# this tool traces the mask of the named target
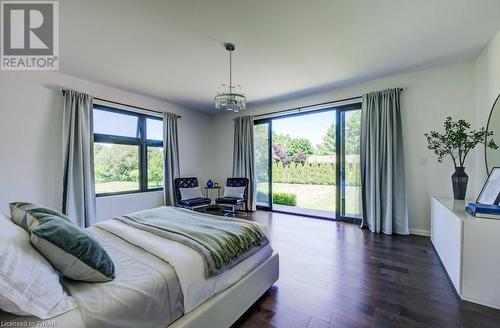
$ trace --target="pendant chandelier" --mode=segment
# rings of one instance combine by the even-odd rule
[[[230,111],[238,112],[246,109],[246,98],[244,94],[240,85],[232,86],[232,53],[235,49],[234,44],[230,43],[225,43],[224,45],[225,49],[229,52],[229,85],[225,84],[222,84],[217,93],[215,97],[215,108]]]

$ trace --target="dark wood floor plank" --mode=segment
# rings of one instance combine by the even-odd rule
[[[309,328],[331,328],[332,326],[329,322],[322,320],[313,316],[308,323],[306,327]]]
[[[406,328],[459,327],[500,327],[500,310],[490,308],[459,300],[432,246],[429,238],[420,236],[406,236],[375,234],[351,224],[299,217],[291,215],[258,211],[247,218],[265,224],[269,227],[273,248],[280,253],[280,280],[269,290],[235,323],[232,327],[301,328],[402,327]]]

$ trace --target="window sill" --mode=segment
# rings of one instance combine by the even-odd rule
[[[131,195],[142,194],[158,192],[163,192],[163,188],[158,188],[160,189],[152,189],[144,191],[127,191],[110,193],[106,193],[96,194],[96,198],[100,198],[116,196],[120,196]]]

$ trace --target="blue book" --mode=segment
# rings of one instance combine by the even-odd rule
[[[478,213],[491,214],[500,215],[500,206],[496,205],[489,205],[474,203],[469,203],[466,209],[470,212],[474,214],[474,213]]]

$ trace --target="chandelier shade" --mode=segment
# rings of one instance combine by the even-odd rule
[[[225,43],[224,45],[225,49],[229,52],[229,84],[222,84],[217,93],[215,97],[215,108],[230,111],[238,112],[246,109],[246,98],[241,86],[242,85],[232,85],[232,53],[235,49],[234,44],[230,43]]]

